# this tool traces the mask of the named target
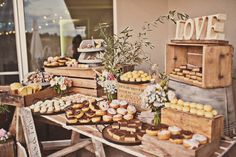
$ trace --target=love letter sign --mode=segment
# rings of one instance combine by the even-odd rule
[[[176,31],[175,39],[178,40],[223,40],[225,39],[224,28],[224,23],[226,19],[226,15],[224,14],[215,14],[217,15],[212,15],[199,17],[192,19],[188,19],[185,21],[182,20],[178,21],[177,20]]]

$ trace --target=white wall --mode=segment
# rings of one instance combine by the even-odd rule
[[[117,0],[117,26],[119,31],[128,26],[133,27],[136,31],[140,30],[146,20],[150,22],[161,15],[167,14],[168,10],[177,10],[178,12],[182,12],[187,13],[190,17],[194,17],[219,13],[226,13],[228,17],[225,26],[226,37],[235,48],[236,46],[236,0],[174,0]],[[159,29],[155,29],[150,36],[151,41],[155,44],[155,49],[149,51],[151,55],[151,60],[156,63],[160,64],[161,69],[164,69],[165,44],[169,42],[169,40],[174,38],[175,28],[175,24],[162,24]],[[236,69],[236,55],[234,55],[234,69]],[[147,65],[144,65],[145,69],[148,69]]]

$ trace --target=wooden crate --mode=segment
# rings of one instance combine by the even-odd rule
[[[195,133],[199,133],[205,135],[209,140],[210,141],[220,140],[222,135],[223,135],[224,123],[224,117],[221,115],[219,115],[213,118],[208,118],[200,116],[194,115],[193,114],[184,112],[169,108],[163,108],[161,112],[161,122],[168,125],[174,125],[183,129],[191,131]]]
[[[73,82],[73,87],[71,90],[71,91],[87,95],[94,96],[103,96],[104,94],[102,87],[97,84],[97,75],[96,71],[101,72],[103,68],[104,67],[85,68],[81,68],[63,67],[59,67],[55,68],[45,68],[45,71],[54,75],[63,76],[69,77]]]
[[[143,110],[141,108],[141,100],[140,95],[144,90],[147,86],[149,84],[130,84],[118,83],[117,95],[118,99],[122,100],[126,100],[128,102],[134,105],[135,105],[138,110],[139,111]]]
[[[0,157],[15,157],[16,155],[15,144],[13,140],[11,139],[9,140],[5,143],[0,144]]]
[[[184,78],[176,75],[170,75],[171,79],[175,80],[200,87],[205,88],[210,88],[223,87],[231,85],[232,81],[232,60],[233,46],[226,44],[199,44],[183,43],[177,42],[179,43],[175,43],[167,44],[166,51],[166,73],[169,74],[176,68],[182,65],[192,65],[202,67],[202,80],[201,82]]]
[[[143,136],[142,141],[142,146],[144,149],[142,150],[145,150],[152,154],[157,155],[157,154],[161,156],[168,157],[172,156],[175,157],[208,157],[212,155],[213,153],[219,149],[220,141],[213,141],[210,143],[203,145],[196,149],[195,150],[187,149],[182,145],[175,144],[170,142],[171,141],[160,140],[156,139],[158,138],[154,136],[150,136],[146,134],[146,135]]]
[[[12,94],[10,91],[10,87],[8,91],[0,92],[0,99],[1,103],[5,104],[12,105],[20,107],[24,107],[29,106],[36,102],[40,100],[44,100],[47,99],[52,98],[58,95],[52,88],[47,88],[35,93],[28,95],[24,96],[20,96],[16,94]]]

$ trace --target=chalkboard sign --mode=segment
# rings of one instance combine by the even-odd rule
[[[23,107],[21,108],[20,109],[20,115],[23,128],[25,138],[28,150],[30,157],[42,157],[40,149],[38,140],[34,123],[33,119],[32,114],[29,108],[25,108]]]

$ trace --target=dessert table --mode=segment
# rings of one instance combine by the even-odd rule
[[[97,125],[97,127],[93,125],[75,125],[67,126],[66,123],[66,119],[64,115],[65,114],[60,114],[56,115],[41,115],[39,116],[50,121],[68,130],[72,130],[73,133],[76,133],[84,135],[90,138],[91,138],[95,151],[96,156],[105,156],[105,154],[102,143],[103,144],[105,144],[109,146],[134,156],[143,157],[153,157],[157,156],[159,157],[166,156],[166,154],[162,154],[161,150],[158,150],[158,148],[151,148],[144,146],[146,145],[134,146],[124,146],[116,144],[113,143],[108,141],[103,138],[101,133],[98,131],[105,127],[101,125]],[[234,139],[222,139],[220,148],[211,156],[213,157],[221,157],[229,151],[236,143],[236,138],[232,138]]]

